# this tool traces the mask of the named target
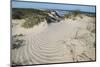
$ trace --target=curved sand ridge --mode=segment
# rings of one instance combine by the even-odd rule
[[[19,24],[13,27],[12,32],[13,35],[18,34],[22,34],[26,35],[21,38],[25,40],[25,45],[21,47],[18,49],[13,49],[12,52],[12,62],[16,64],[26,65],[29,64],[38,64],[53,63],[68,62],[85,61],[90,61],[95,60],[95,47],[93,47],[95,40],[95,33],[91,33],[88,29],[87,31],[87,27],[91,27],[90,29],[95,28],[95,27],[91,26],[93,27],[89,26],[90,24],[93,25],[94,25],[94,19],[91,17],[84,16],[84,18],[82,19],[78,18],[77,20],[67,19],[63,20],[58,23],[52,23],[49,25],[47,25],[46,21],[41,23],[30,29],[25,29],[20,26],[21,25],[20,22],[24,21],[22,20],[17,20],[16,24],[17,23],[19,22]],[[16,19],[15,21],[14,19],[12,23],[15,23]]]

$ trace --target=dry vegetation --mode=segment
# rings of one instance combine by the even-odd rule
[[[26,40],[21,39],[19,39],[25,35],[22,34],[18,34],[20,35],[16,35],[12,36],[12,44],[11,48],[13,49],[17,49],[20,48],[20,47],[25,45],[24,42]]]
[[[13,10],[12,17],[12,19],[25,19],[25,21],[22,25],[22,27],[27,28],[31,28],[35,25],[39,24],[39,23],[44,21],[44,19],[48,16],[46,11],[39,10],[35,9],[21,9],[17,8],[19,9],[16,8],[11,9]]]
[[[24,24],[23,22],[22,27],[27,28],[31,28],[35,25],[39,24],[39,23],[44,21],[44,18],[43,17],[35,16],[31,16],[27,18],[26,17]]]

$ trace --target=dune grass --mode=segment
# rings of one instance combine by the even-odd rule
[[[12,47],[10,48],[15,49],[17,49],[24,45],[25,45],[24,42],[24,40],[19,38],[25,36],[22,34],[17,35],[17,34],[13,36],[12,37]]]
[[[80,15],[80,11],[78,10],[74,10],[76,11],[70,12],[67,14],[65,14],[65,17],[68,18],[71,16],[75,17],[79,15]]]
[[[44,17],[45,19],[48,15],[48,13],[47,15],[48,11],[45,11],[37,9],[28,9],[24,8],[26,9],[22,8],[13,8],[12,11],[12,19],[25,19],[25,21],[22,25],[22,27],[27,28],[31,28],[35,25],[39,24],[40,22],[44,21]]]
[[[35,25],[38,25],[39,23],[44,21],[44,17],[35,16],[31,16],[27,18],[26,17],[24,24],[23,22],[22,27],[27,28],[31,28]]]
[[[77,16],[81,18],[82,20],[83,16],[82,18],[80,10],[77,10],[73,11],[69,13],[64,15],[64,18],[76,20],[76,18]]]
[[[22,8],[12,8],[12,19],[24,19],[32,15],[35,16],[37,15],[48,16],[47,12],[49,11],[38,10],[40,9],[34,9]]]

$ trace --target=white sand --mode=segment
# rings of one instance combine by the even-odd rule
[[[24,20],[12,20],[13,25],[16,24],[18,25],[13,26],[12,31],[12,33],[13,35],[18,34],[23,34],[25,35],[22,39],[26,40],[25,45],[17,49],[12,50],[12,62],[16,63],[17,64],[35,64],[53,63],[66,62],[86,61],[90,61],[95,60],[95,47],[93,46],[95,41],[95,33],[92,33],[91,30],[95,29],[94,19],[91,17],[87,17],[89,16],[82,15],[83,17],[83,19],[82,19],[78,17],[77,18],[76,20],[68,19],[62,20],[61,22],[57,23],[52,23],[49,25],[45,22],[47,21],[41,22],[41,24],[35,26],[35,27],[28,29],[22,28],[20,24],[24,22]],[[89,26],[89,30],[87,29]]]

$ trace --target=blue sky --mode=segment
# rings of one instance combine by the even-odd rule
[[[67,5],[63,4],[59,4],[47,3],[41,3],[37,2],[39,3],[33,2],[24,2],[16,1],[12,1],[12,8],[31,8],[44,9],[55,9],[68,10],[78,10],[86,12],[91,12],[95,13],[95,6],[89,6],[79,5],[75,5],[65,4]]]

